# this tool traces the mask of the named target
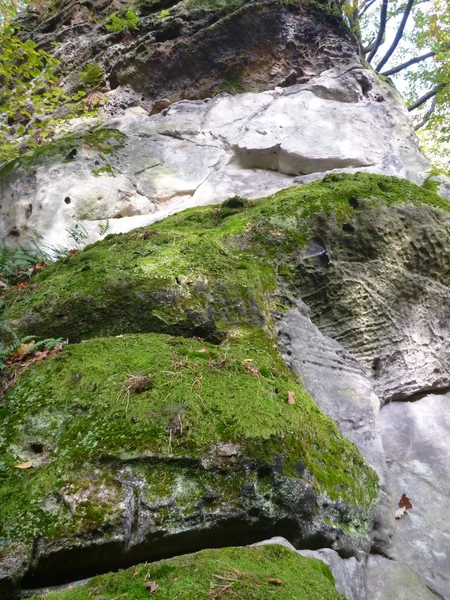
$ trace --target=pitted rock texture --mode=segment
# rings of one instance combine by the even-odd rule
[[[328,336],[336,340],[357,359],[373,383],[376,392],[383,402],[407,398],[433,390],[446,390],[450,383],[448,327],[449,302],[448,277],[449,272],[450,220],[446,212],[418,206],[385,207],[374,204],[368,199],[354,197],[353,202],[364,210],[356,209],[353,217],[342,225],[318,215],[310,234],[327,249],[328,262],[312,257],[300,262],[295,278],[295,286],[311,310],[313,322]]]
[[[360,170],[404,177],[421,184],[430,165],[419,152],[407,115],[391,88],[377,79],[374,74],[355,65],[330,70],[306,84],[271,91],[233,96],[225,94],[208,101],[182,101],[151,117],[141,108],[132,108],[113,118],[94,120],[98,127],[90,130],[87,124],[80,124],[77,132],[62,138],[36,157],[24,158],[15,165],[7,165],[0,173],[0,243],[29,243],[32,239],[49,248],[73,246],[73,230],[80,229],[83,235],[81,244],[100,239],[104,234],[128,231],[138,226],[146,225],[185,208],[215,203],[237,194],[251,199],[263,196],[304,180],[303,174],[319,176],[330,170]]]
[[[450,597],[450,509],[448,500],[450,492],[450,394],[429,395],[415,402],[396,402],[386,405],[381,412],[380,425],[385,451],[397,501],[406,493],[414,507],[395,523],[391,556],[420,574],[422,580],[430,590],[446,600]],[[375,596],[383,599],[387,596]]]
[[[286,3],[273,0],[236,0],[221,2],[210,0],[205,2],[166,0],[159,2],[141,2],[134,8],[140,17],[137,28],[116,33],[109,32],[104,25],[105,18],[130,6],[122,0],[107,0],[86,4],[71,0],[58,7],[48,2],[38,11],[28,11],[18,23],[40,45],[50,49],[56,41],[56,55],[62,62],[62,69],[67,75],[64,82],[65,87],[76,88],[79,83],[79,74],[87,63],[97,62],[104,70],[104,91],[129,84],[140,95],[142,104],[167,98],[172,102],[183,98],[202,99],[222,91],[258,91],[305,81],[336,65],[346,64],[357,55],[356,45],[341,20],[326,3]]]

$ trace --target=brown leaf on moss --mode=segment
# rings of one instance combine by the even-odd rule
[[[288,391],[288,404],[290,405],[294,405],[295,403],[295,393],[292,391]]]
[[[283,585],[283,583],[280,579],[274,578],[269,578],[268,582],[272,585],[279,586]]]
[[[32,467],[32,462],[31,460],[24,463],[18,464],[20,465],[15,465],[14,468],[22,470],[27,469],[31,467]]]
[[[158,586],[156,582],[150,581],[145,584],[146,589],[151,593],[149,594],[154,594],[157,592],[158,588]]]

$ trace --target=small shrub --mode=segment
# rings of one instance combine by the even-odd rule
[[[95,62],[96,63],[90,63],[85,66],[83,70],[80,74],[80,79],[84,86],[88,88],[96,87],[104,77],[104,73],[103,69],[100,64]]]
[[[125,14],[124,19],[116,15],[112,15],[106,19],[104,26],[107,30],[115,33],[130,30],[134,30],[138,28],[139,19],[137,15],[130,8]]]

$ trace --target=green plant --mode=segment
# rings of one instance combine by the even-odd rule
[[[112,15],[106,19],[104,26],[109,31],[116,33],[128,30],[134,30],[138,28],[139,18],[132,9],[126,11],[124,18],[122,18],[116,15]]]
[[[92,88],[98,86],[104,76],[104,71],[100,64],[96,62],[90,63],[85,66],[79,77],[83,85],[87,88]]]
[[[18,338],[12,331],[13,338],[13,342],[8,345],[0,341],[0,371],[5,369],[7,364],[7,360],[15,355],[21,361],[32,355],[36,351],[50,351],[63,342],[63,338],[49,338],[41,340],[37,340],[36,336],[29,335],[21,338]]]
[[[31,247],[19,246],[6,246],[0,247],[0,280],[9,285],[14,285],[21,281],[28,279],[33,275],[36,265],[39,264],[53,262],[48,253],[36,245]]]
[[[158,15],[158,19],[163,19],[169,16],[169,10],[165,9],[163,9]]]
[[[53,137],[57,125],[63,121],[54,114],[64,106],[66,120],[86,113],[86,107],[80,101],[86,94],[82,91],[72,94],[58,86],[60,75],[60,62],[50,53],[40,48],[31,40],[23,40],[13,19],[24,4],[20,2],[5,3],[0,1],[0,165],[13,159],[23,153],[41,146]]]

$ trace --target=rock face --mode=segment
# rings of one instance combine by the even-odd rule
[[[308,81],[311,77],[339,64],[347,64],[357,53],[356,45],[338,15],[324,2],[306,4],[293,2],[287,3],[270,0],[199,1],[194,0],[150,2],[140,2],[135,9],[140,15],[138,28],[115,33],[110,33],[104,25],[105,18],[129,4],[121,0],[109,0],[81,5],[74,0],[57,9],[50,3],[38,12],[29,12],[18,24],[29,31],[36,42],[48,48],[56,41],[58,56],[67,75],[65,85],[75,89],[79,83],[79,74],[86,65],[95,62],[103,67],[106,82],[111,90],[130,85],[137,95],[134,100],[146,107],[147,103],[168,98],[171,102],[182,99],[202,99],[222,91],[258,91]]]
[[[385,380],[366,362],[368,326],[357,327],[362,302],[348,303],[385,273],[369,315],[386,314],[387,303],[398,314],[394,338],[388,319],[371,348],[374,353],[398,343],[397,354],[418,352],[407,329],[417,296],[403,293],[401,273],[428,290],[428,321],[446,304],[445,272],[440,261],[450,244],[447,226],[449,212],[447,201],[402,179],[366,174],[330,174],[322,181],[288,189],[253,204],[236,196],[219,207],[194,208],[143,229],[105,239],[46,269],[25,292],[6,293],[3,326],[15,336],[68,337],[71,344],[63,353],[28,370],[6,396],[2,428],[8,432],[2,445],[3,475],[7,501],[2,503],[4,530],[4,588],[14,589],[14,582],[32,586],[67,580],[75,570],[79,576],[211,545],[232,545],[238,530],[241,544],[269,535],[284,535],[298,548],[329,549],[316,555],[332,567],[341,592],[362,599],[403,593],[403,577],[421,577],[428,587],[446,598],[445,537],[446,460],[438,445],[445,437],[445,420],[440,435],[430,434],[436,446],[412,444],[416,418],[405,418],[404,406],[421,407],[423,400],[406,404],[385,396],[383,381],[396,381],[400,390],[408,389],[398,374],[401,361],[386,364]],[[338,424],[378,474],[379,496],[375,507],[376,477],[355,448],[317,408],[312,400]],[[394,510],[403,492],[411,498],[414,508],[394,524]],[[430,362],[439,348],[441,369],[445,366],[445,346],[437,335],[426,346]],[[429,377],[435,370],[425,369],[413,392],[441,385]],[[436,462],[438,455],[443,471],[427,484],[416,482]],[[435,507],[443,515],[440,522],[430,510],[430,485],[437,488]],[[392,566],[367,556],[371,548],[396,561]],[[438,252],[430,253],[434,243],[423,223],[434,223]],[[338,337],[328,323],[346,326],[351,335]],[[386,587],[373,592],[373,582],[387,572]],[[12,466],[31,460],[34,471],[13,470]],[[390,427],[397,433],[401,426],[406,434],[393,442]],[[432,404],[430,423],[439,410]],[[29,527],[21,526],[25,509]]]
[[[396,525],[393,538],[392,556],[397,560],[411,567],[415,572],[420,574],[423,581],[429,589],[444,598],[448,597],[450,586],[449,566],[450,520],[448,501],[448,493],[450,489],[449,457],[450,451],[448,440],[450,425],[450,394],[428,395],[414,402],[401,403],[397,402],[387,405],[381,413],[380,423],[383,441],[394,488],[395,497],[399,499],[404,492],[409,496],[414,507]]]
[[[371,72],[353,64],[328,71],[306,83],[272,91],[233,96],[226,94],[207,101],[183,101],[175,104],[161,114],[150,117],[142,109],[131,109],[116,117],[100,120],[101,129],[90,129],[82,125],[79,132],[63,137],[42,156],[21,161],[11,170],[10,166],[0,172],[1,208],[0,241],[29,242],[34,239],[47,248],[73,245],[76,230],[82,231],[83,243],[100,239],[104,232],[123,232],[142,225],[147,225],[183,208],[220,202],[235,194],[251,199],[272,193],[295,183],[307,182],[333,170],[359,170],[403,177],[420,184],[425,178],[430,164],[419,152],[401,102],[389,86],[379,81]]]
[[[329,6],[294,2],[197,0],[139,2],[139,28],[110,34],[103,24],[108,16],[129,6],[120,0],[46,5],[21,19],[22,31],[47,48],[57,41],[67,90],[79,88],[81,70],[96,61],[104,71],[103,106],[98,117],[71,122],[56,140],[0,170],[0,245],[37,244],[52,254],[64,256],[22,287],[0,290],[0,358],[19,359],[31,339],[53,346],[57,337],[70,343],[55,356],[35,355],[25,371],[8,363],[0,382],[0,596],[17,599],[23,588],[58,584],[135,564],[133,571],[100,577],[76,591],[76,598],[140,596],[155,584],[162,599],[197,598],[227,581],[238,596],[253,585],[261,599],[290,597],[360,600],[450,600],[449,548],[449,361],[450,211],[448,202],[429,189],[435,186],[448,198],[448,180],[429,177],[429,163],[420,153],[405,108],[392,86],[362,65],[350,34]],[[224,548],[152,564],[146,589],[136,564],[209,548],[249,544],[272,536],[270,548]],[[413,505],[396,521],[393,516],[404,493]],[[214,570],[217,560],[230,561],[223,575]],[[172,579],[172,571],[182,568],[184,577]],[[56,599],[71,600],[69,589]]]

